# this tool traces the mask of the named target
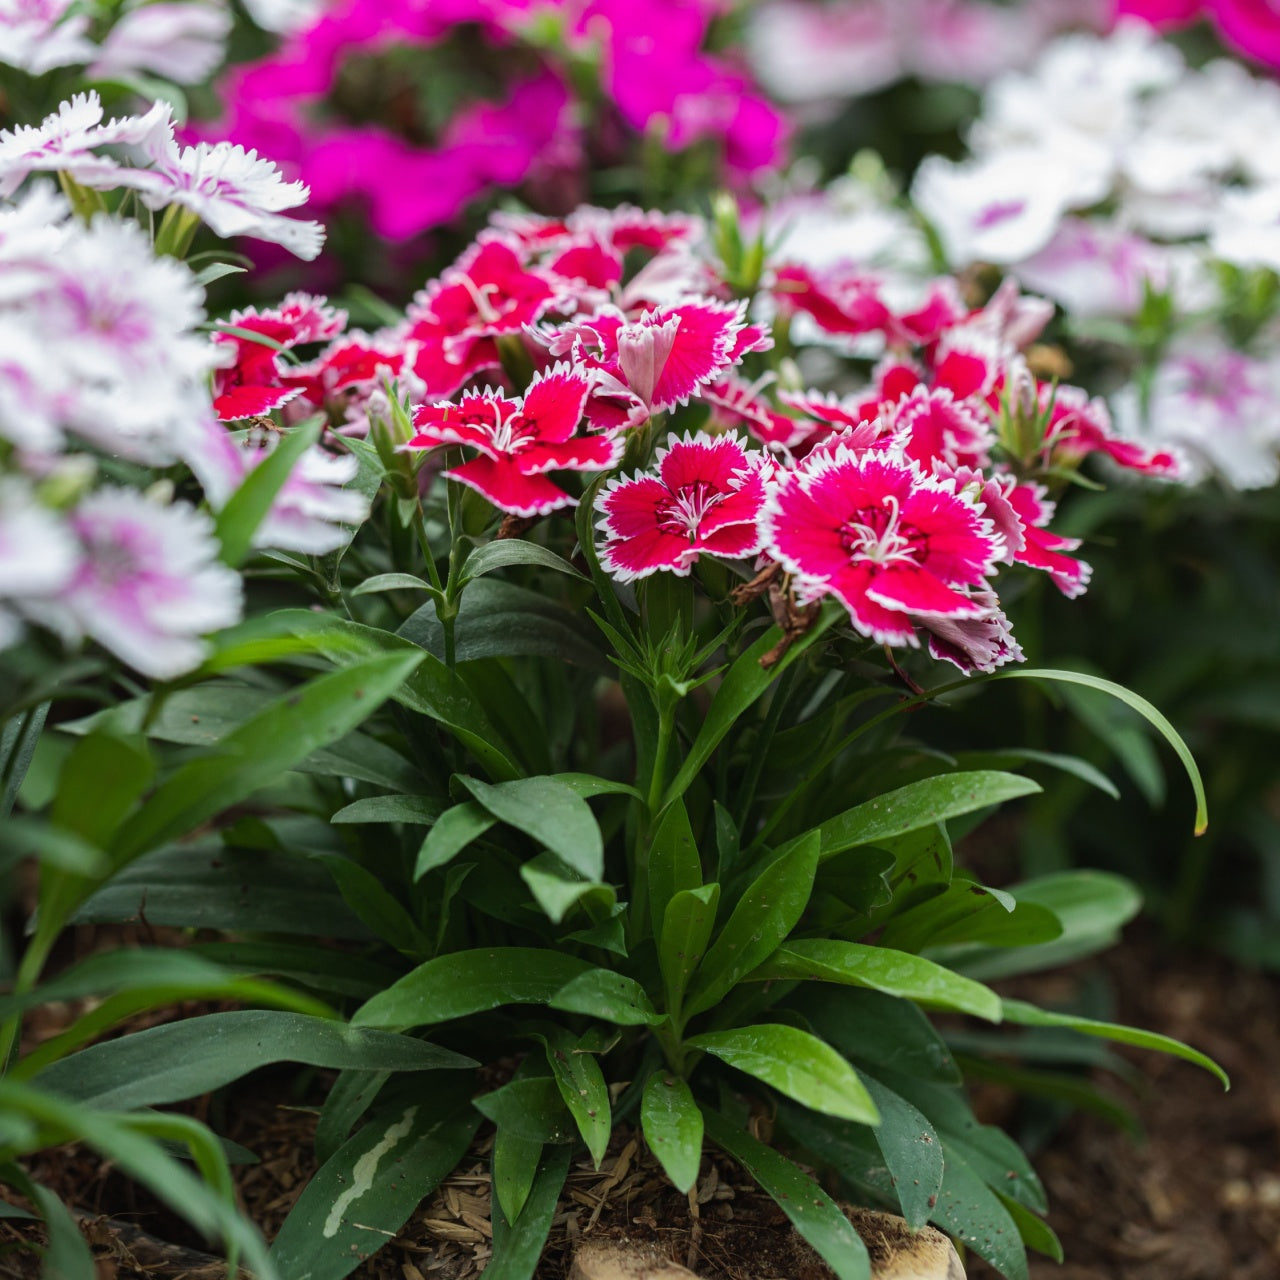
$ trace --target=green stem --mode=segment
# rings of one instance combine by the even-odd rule
[[[739,832],[745,832],[765,759],[775,734],[794,682],[795,668],[790,668],[782,675],[774,689],[766,717],[750,755],[746,773],[741,787],[739,809],[736,820]]]
[[[58,931],[52,931],[47,934],[37,931],[26,951],[20,964],[10,995],[21,996],[34,989],[50,953]],[[16,1051],[22,1019],[22,1013],[16,1013],[0,1025],[0,1074],[7,1074],[11,1064],[10,1060]]]
[[[456,613],[456,605],[447,593],[446,584],[441,579],[427,535],[422,507],[419,503],[415,509],[413,520],[414,529],[425,560],[429,580],[439,594],[436,603],[437,615],[442,625],[445,651],[446,666],[453,668],[455,660],[455,640],[454,625]],[[451,551],[450,577],[452,578],[452,555]]]
[[[658,732],[647,800],[650,824],[656,819],[661,805],[664,789],[664,780],[670,744],[674,729],[676,705],[675,701],[664,699],[663,705],[659,706],[659,717]]]

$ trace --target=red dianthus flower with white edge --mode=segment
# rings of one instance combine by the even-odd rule
[[[1045,527],[1054,514],[1055,504],[1047,498],[1045,488],[1039,484],[1025,483],[1012,486],[1005,495],[1023,524],[1024,546],[1015,553],[1015,561],[1048,572],[1055,585],[1067,598],[1074,598],[1084,593],[1092,572],[1091,565],[1064,553],[1076,550],[1080,545],[1079,540],[1053,533]]]
[[[458,404],[448,402],[419,406],[412,420],[417,431],[406,447],[422,449],[451,444],[474,447],[480,455],[447,472],[449,476],[477,490],[500,510],[524,517],[543,515],[577,501],[548,478],[546,473],[558,470],[606,470],[617,463],[623,447],[622,440],[601,435],[575,436],[593,382],[589,374],[561,363],[533,380],[524,398],[509,398],[491,389],[463,396]]]
[[[792,471],[782,473],[768,498],[762,520],[765,552],[791,572],[802,595],[815,599],[831,593],[848,609],[855,629],[879,643],[919,646],[912,618],[976,618],[990,610],[967,592],[983,586],[1003,552],[1003,542],[972,496],[957,492],[955,481],[924,474],[916,463],[890,451],[872,451],[860,455],[841,449],[815,456]]]
[[[621,581],[633,581],[661,570],[685,577],[703,553],[734,560],[757,555],[761,542],[758,520],[766,495],[765,464],[761,455],[748,451],[740,439],[730,434],[716,437],[701,432],[683,439],[670,435],[666,449],[657,450],[657,475],[641,473],[630,478],[613,480],[596,498],[596,509],[603,517],[596,526],[607,538],[600,552],[601,563],[610,574]]]

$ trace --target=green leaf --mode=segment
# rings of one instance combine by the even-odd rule
[[[486,1280],[532,1280],[543,1252],[569,1165],[571,1153],[569,1147],[554,1147],[545,1153],[527,1200],[517,1219],[512,1223],[506,1218],[499,1200],[493,1211],[493,1254],[484,1272]]]
[[[944,892],[897,915],[887,924],[880,940],[882,945],[904,951],[916,951],[967,942],[982,943],[995,946],[1019,946],[1040,944],[1061,937],[1062,927],[1053,912],[1032,902],[1019,902],[1008,893],[981,885],[958,874]]]
[[[568,982],[546,1002],[553,1009],[582,1014],[621,1026],[657,1025],[666,1019],[655,1011],[643,987],[632,978],[607,969],[590,969]]]
[[[339,1073],[326,1098],[317,1121],[314,1137],[314,1152],[316,1161],[321,1165],[327,1162],[344,1144],[358,1121],[369,1109],[393,1074],[389,1071],[359,1071],[347,1070]]]
[[[0,874],[10,872],[23,857],[33,857],[49,867],[79,877],[92,878],[104,876],[109,870],[109,864],[103,852],[82,838],[39,818],[0,818]]]
[[[702,1154],[704,1127],[703,1117],[688,1086],[683,1080],[663,1070],[655,1070],[646,1081],[641,1104],[641,1124],[646,1143],[677,1190],[687,1194],[697,1182]]]
[[[399,653],[377,656],[316,679],[277,700],[222,739],[216,754],[182,764],[160,787],[113,842],[112,854],[117,866],[176,837],[248,796],[305,760],[308,755],[349,732],[401,686],[420,661],[420,655]]]
[[[752,970],[765,960],[796,926],[809,900],[818,864],[819,834],[814,830],[799,839],[761,873],[744,894],[703,960],[685,1007],[689,1016],[712,1007]]]
[[[616,890],[598,881],[587,880],[551,853],[544,853],[520,865],[519,876],[527,884],[536,902],[553,924],[560,924],[570,911],[581,904],[593,915],[610,912],[616,903]],[[588,903],[597,903],[599,910],[592,912]]]
[[[548,1075],[516,1079],[497,1089],[473,1098],[473,1105],[502,1132],[506,1132],[526,1142],[538,1145],[575,1143],[578,1138],[578,1129],[554,1077]]]
[[[1025,763],[1042,764],[1059,770],[1077,778],[1114,799],[1120,799],[1120,792],[1110,778],[1090,762],[1076,756],[1035,750],[1028,748],[1010,748],[980,752],[968,752],[957,755],[957,760],[967,769],[988,769],[1005,770]]]
[[[288,431],[277,447],[253,468],[216,517],[215,530],[220,545],[222,561],[233,568],[239,566],[248,554],[255,534],[302,455],[319,440],[323,424],[322,418],[316,417]]]
[[[881,946],[870,946],[829,939],[798,939],[781,948],[747,978],[754,981],[775,979],[830,982],[863,987],[916,1001],[930,1008],[971,1014],[997,1023],[1001,1017],[1001,999],[990,989],[927,959]]]
[[[1005,999],[1003,1003],[1004,1020],[1017,1025],[1047,1027],[1065,1027],[1084,1034],[1172,1055],[1199,1066],[1217,1077],[1226,1089],[1230,1089],[1230,1080],[1224,1070],[1208,1056],[1171,1037],[1122,1025],[1041,1009],[1022,1001]]]
[[[544,1045],[548,1062],[559,1090],[598,1169],[605,1153],[612,1130],[611,1106],[608,1088],[601,1069],[593,1053],[588,1051],[583,1039],[578,1041],[570,1032],[560,1032],[537,1037]]]
[[[312,854],[312,858],[327,867],[344,899],[375,936],[401,952],[415,956],[430,952],[428,941],[400,901],[369,870],[343,855],[320,852]]]
[[[544,593],[488,577],[471,583],[459,599],[455,625],[455,658],[458,664],[485,658],[544,657],[606,675],[615,673],[596,641],[595,633],[574,613]],[[399,633],[442,659],[444,652],[443,632],[433,601],[418,609],[399,629]]]
[[[1079,685],[1109,694],[1140,714],[1165,738],[1183,765],[1191,783],[1196,803],[1194,832],[1199,836],[1208,826],[1207,804],[1202,778],[1191,752],[1182,738],[1163,714],[1146,699],[1122,686],[1098,677],[1079,672],[1060,670],[1033,669],[1000,671],[994,678],[1023,678]]]
[[[363,798],[345,806],[332,815],[330,822],[334,824],[373,824],[396,823],[429,826],[439,819],[442,809],[441,803],[434,799],[413,795],[385,795]]]
[[[352,1019],[352,1026],[404,1028],[429,1025],[510,1004],[546,1004],[571,980],[593,967],[575,957],[545,949],[506,947],[460,951],[425,962],[359,1008]]]
[[[1041,1218],[1017,1201],[996,1189],[997,1198],[1013,1220],[1025,1245],[1049,1257],[1060,1265],[1064,1260],[1064,1253],[1061,1243],[1056,1234]]]
[[[589,799],[602,795],[624,795],[640,801],[644,799],[639,790],[631,785],[600,777],[596,775],[577,772],[563,772],[549,775],[569,788],[584,799]]]
[[[495,818],[523,832],[550,850],[589,881],[597,882],[602,878],[604,865],[603,842],[599,826],[589,805],[571,787],[550,776],[526,778],[492,785],[463,775],[457,779],[482,807]]]
[[[769,667],[762,667],[759,662],[783,640],[783,631],[778,627],[772,627],[736,659],[724,676],[703,719],[701,727],[677,775],[668,788],[663,800],[664,807],[685,792],[725,736],[777,678],[845,614],[842,608],[827,603],[808,632],[793,642],[779,661]]]
[[[492,1156],[492,1185],[502,1214],[509,1222],[517,1219],[527,1201],[535,1180],[544,1147],[543,1143],[519,1137],[509,1130],[500,1126],[494,1136]]]
[[[823,859],[855,846],[873,844],[1020,797],[1041,792],[1039,784],[1021,776],[993,771],[974,771],[939,775],[912,783],[857,806],[823,823],[819,829],[821,837],[821,855]]]
[[[394,981],[400,972],[357,953],[335,947],[279,942],[214,942],[192,944],[187,953],[204,956],[232,972],[283,977],[316,990],[364,998]]]
[[[880,1067],[892,1079],[909,1076],[944,1085],[959,1084],[961,1077],[948,1048],[923,1012],[914,1003],[870,990],[826,987],[802,989],[789,999],[789,1004],[801,1012],[820,1036],[849,1057]]]
[[[318,1280],[340,1280],[394,1237],[423,1199],[443,1181],[465,1154],[480,1120],[467,1104],[466,1090],[451,1088],[443,1092],[424,1091],[399,1098],[394,1106],[380,1105],[375,1115],[314,1174],[285,1220],[271,1247],[271,1257],[283,1275]]]
[[[465,584],[497,569],[515,565],[534,565],[556,571],[585,581],[585,577],[566,560],[542,546],[520,539],[503,539],[488,543],[472,552],[464,562],[461,582]]]
[[[464,1068],[477,1065],[468,1058],[426,1042],[387,1032],[347,1026],[338,1022],[285,1012],[251,1010],[209,1014],[155,1027],[90,1047],[47,1068],[35,1078],[39,1087],[77,1102],[121,1109],[166,1105],[208,1092],[273,1062],[298,1062],[332,1069],[413,1071]]]
[[[801,1236],[818,1252],[839,1280],[871,1280],[870,1262],[865,1245],[843,1213],[818,1185],[786,1158],[741,1130],[715,1112],[705,1111],[706,1129],[711,1138],[742,1166],[776,1202]]]
[[[0,782],[4,783],[0,798],[0,818],[7,818],[12,811],[42,735],[51,703],[45,701],[8,720],[0,731]]]
[[[509,779],[521,774],[497,732],[462,679],[435,656],[407,639],[376,629],[299,609],[278,612],[297,634],[313,636],[318,650],[338,666],[346,666],[375,654],[417,654],[421,662],[391,695],[401,704],[432,719],[451,731],[494,778]]]
[[[67,1207],[55,1193],[40,1184],[30,1183],[30,1197],[36,1204],[44,1221],[49,1241],[43,1252],[41,1275],[49,1280],[94,1280],[98,1274],[92,1252]]]
[[[881,1121],[874,1131],[874,1136],[884,1158],[903,1215],[912,1231],[918,1230],[927,1223],[941,1188],[944,1174],[944,1156],[942,1144],[932,1124],[918,1109],[870,1075],[864,1077],[864,1084],[880,1115]]]
[[[96,732],[78,741],[63,765],[51,811],[53,825],[97,848],[105,849],[154,776],[155,767],[143,740]],[[46,864],[42,869],[37,926],[38,947],[60,930],[72,911],[95,888],[95,879]],[[140,818],[139,814],[125,829],[126,834]]]
[[[284,1009],[314,1017],[337,1018],[335,1011],[313,998],[259,978],[237,976],[209,960],[186,952],[155,948],[98,953],[32,992],[0,999],[0,1019],[7,1019],[39,1004],[94,995],[103,997],[60,1032],[31,1049],[13,1069],[14,1078],[26,1079],[109,1028],[140,1012],[190,999],[236,1001]]]
[[[1139,913],[1142,898],[1135,887],[1122,877],[1099,871],[1083,870],[1051,874],[1007,889],[1019,904],[1033,903],[1053,912],[1063,930],[1058,937],[1031,947],[984,948],[971,946],[959,947],[947,952],[946,961],[973,977],[987,980],[1053,968],[1101,951],[1118,941],[1121,927]]]
[[[423,591],[436,597],[442,598],[443,593],[433,585],[413,575],[399,572],[393,572],[376,575],[365,580],[351,590],[350,595],[356,596],[403,589]]]
[[[469,844],[490,829],[497,820],[475,802],[466,802],[445,810],[432,825],[419,850],[414,869],[414,881],[418,880],[429,871],[448,863]]]
[[[206,839],[172,846],[141,858],[117,874],[85,902],[73,918],[76,923],[124,922],[137,919],[141,908],[151,924],[255,932],[292,933],[334,938],[368,940],[368,931],[337,893],[329,874],[302,857],[268,850],[227,848],[220,841]]]
[[[651,836],[648,858],[648,887],[651,921],[655,938],[660,938],[667,906],[677,893],[701,887],[702,871],[698,850],[683,800],[677,798],[664,812]]]
[[[664,914],[659,953],[668,1012],[673,1016],[678,1016],[689,981],[700,964],[714,927],[720,893],[719,883],[713,883],[700,888],[678,892],[671,899]]]
[[[946,1143],[943,1183],[930,1219],[960,1243],[988,1262],[1009,1280],[1028,1280],[1027,1259],[1016,1224],[1002,1203],[954,1147]]]
[[[137,1130],[147,1126],[145,1118],[118,1114],[79,1105],[9,1078],[0,1079],[0,1114],[25,1115],[37,1120],[49,1146],[71,1141],[82,1141],[113,1162],[126,1175],[150,1190],[157,1198],[206,1235],[221,1237],[233,1248],[242,1252],[259,1280],[281,1280],[256,1230],[239,1215],[229,1194],[222,1195],[164,1152],[160,1144]],[[229,1175],[224,1182],[229,1193]]]
[[[879,1123],[879,1112],[859,1077],[843,1056],[822,1040],[798,1028],[784,1024],[757,1024],[747,1027],[698,1035],[685,1040],[686,1045],[712,1054],[733,1067],[767,1083],[795,1101],[824,1114],[872,1125]]]

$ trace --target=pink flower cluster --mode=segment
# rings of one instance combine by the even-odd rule
[[[743,362],[761,363],[774,342],[697,251],[696,229],[688,220],[640,212],[582,209],[564,221],[529,217],[502,219],[419,297],[387,348],[403,354],[402,373],[422,388],[408,450],[465,450],[447,473],[514,517],[533,518],[576,504],[586,475],[614,470],[625,455],[642,469],[612,476],[596,492],[601,564],[625,583],[663,571],[686,577],[704,555],[781,578],[798,607],[830,595],[847,610],[854,631],[884,645],[917,646],[927,637],[931,652],[970,672],[1021,657],[991,581],[1001,566],[1017,564],[1044,571],[1068,597],[1084,591],[1090,573],[1073,540],[1049,530],[1055,507],[1042,480],[1075,468],[1091,453],[1144,475],[1176,477],[1179,460],[1116,436],[1101,400],[1036,379],[1023,354],[1052,313],[1050,305],[1005,286],[977,312],[964,305],[955,281],[936,281],[908,306],[892,299],[877,279],[849,265],[820,271],[785,262],[773,269],[764,299],[784,323],[802,313],[836,345],[877,341],[882,354],[866,387],[842,397],[816,390],[769,392],[775,373],[747,381]],[[643,466],[663,417],[674,429]],[[626,277],[622,257],[638,249],[644,262]]]
[[[708,139],[722,149],[728,176],[753,173],[779,161],[785,133],[782,119],[738,69],[704,51],[711,20],[720,7],[714,0],[563,0],[454,0],[426,5],[405,0],[338,0],[307,25],[289,35],[274,54],[231,72],[220,88],[228,114],[205,132],[270,154],[311,188],[313,204],[323,212],[354,201],[364,206],[375,234],[397,243],[452,220],[485,191],[552,179],[563,189],[580,187],[585,168],[584,103],[575,95],[569,61],[599,80],[614,120],[640,135],[657,130],[671,151]],[[383,120],[357,123],[343,118],[334,94],[352,58],[376,58],[392,47],[430,49],[441,45],[465,25],[480,31],[500,69],[505,50],[516,46],[522,71],[507,73],[500,101],[478,98],[457,107],[439,135],[424,143],[416,121],[406,131]],[[542,66],[529,71],[531,49]]]
[[[1141,18],[1162,30],[1177,28],[1201,20],[1211,21],[1227,44],[1268,67],[1280,69],[1280,12],[1271,0],[1115,0],[1115,15]]]

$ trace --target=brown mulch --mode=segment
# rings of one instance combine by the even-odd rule
[[[1216,957],[1165,954],[1152,939],[1138,936],[1104,961],[1116,990],[1119,1018],[1190,1041],[1219,1060],[1234,1079],[1228,1095],[1206,1072],[1157,1054],[1124,1051],[1139,1066],[1145,1083],[1133,1104],[1147,1134],[1141,1145],[1091,1115],[1075,1116],[1035,1160],[1049,1193],[1051,1223],[1063,1241],[1068,1260],[1063,1268],[1032,1255],[1031,1280],[1276,1280],[1280,1264],[1280,979],[1248,972]],[[574,1241],[589,1233],[649,1242],[713,1280],[827,1280],[828,1271],[778,1229],[785,1219],[733,1164],[714,1153],[705,1158],[694,1207],[666,1185],[641,1144],[622,1134],[597,1172],[585,1159],[572,1168],[542,1276],[562,1280]],[[32,1172],[78,1207],[99,1260],[99,1280],[212,1280],[221,1273],[179,1222],[93,1157],[74,1148],[58,1148],[32,1161]],[[278,1227],[312,1172],[309,1137],[326,1080],[315,1077],[303,1096],[285,1096],[295,1075],[281,1070],[257,1077],[207,1117],[218,1131],[256,1151],[262,1162],[236,1170],[243,1204],[270,1235]],[[352,1274],[361,1280],[471,1280],[482,1273],[489,1256],[487,1158],[483,1145],[413,1217],[405,1231]],[[0,1221],[0,1278],[38,1275],[19,1243],[32,1229]],[[980,1100],[987,1119],[1015,1123],[1016,1103],[985,1090]],[[1053,975],[1035,995],[1047,1002],[1066,992],[1062,975]],[[967,1260],[972,1280],[989,1280],[995,1273],[972,1256]],[[132,1233],[117,1226],[121,1220],[137,1223]]]

